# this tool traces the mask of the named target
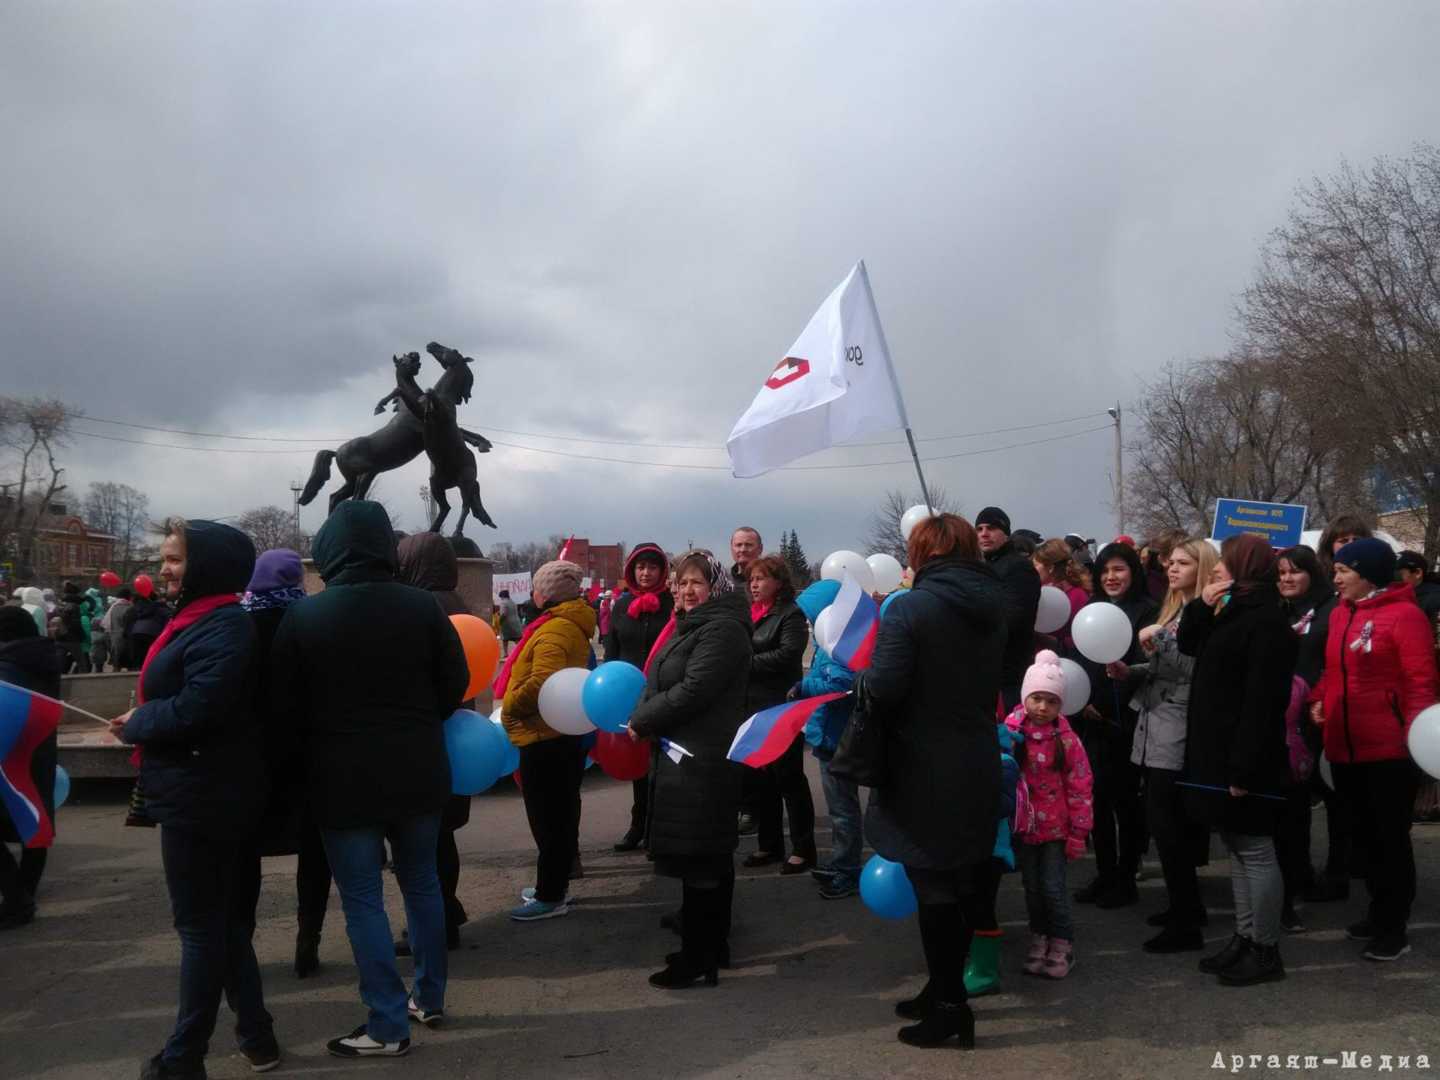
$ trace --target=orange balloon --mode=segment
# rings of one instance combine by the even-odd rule
[[[449,617],[460,639],[470,674],[470,681],[464,696],[467,701],[482,693],[496,677],[500,651],[500,644],[492,628],[478,617],[468,614],[457,614]]]

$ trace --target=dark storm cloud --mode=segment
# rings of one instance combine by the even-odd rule
[[[1340,162],[1399,152],[1440,129],[1433,4],[1098,4],[476,5],[470,4],[6,5],[0,14],[0,336],[6,387],[56,393],[98,415],[190,428],[328,436],[367,430],[369,407],[390,383],[389,355],[438,338],[478,360],[469,426],[719,446],[766,371],[857,257],[866,257],[917,433],[929,437],[1099,413],[1166,361],[1225,348],[1234,298],[1297,183]],[[754,481],[498,450],[482,463],[487,502],[512,540],[562,531],[721,543],[736,518],[799,529],[814,553],[857,542],[870,507],[887,487],[914,486],[908,468],[784,473]],[[930,474],[973,509],[994,501],[1042,532],[1110,529],[1108,431],[931,464]],[[78,441],[72,468],[77,483],[115,472],[213,514],[279,498],[310,456],[212,457]],[[1047,437],[1044,429],[923,445],[932,457]],[[598,456],[722,464],[722,454],[591,446]],[[407,517],[417,513],[418,465],[386,482]],[[890,449],[836,451],[822,461],[891,460]],[[511,438],[573,454],[584,445]]]

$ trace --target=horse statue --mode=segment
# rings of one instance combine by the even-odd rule
[[[329,513],[347,498],[365,499],[378,474],[406,465],[426,449],[423,420],[410,409],[397,406],[394,415],[384,427],[370,434],[346,441],[336,450],[322,450],[317,453],[311,474],[299,499],[300,505],[308,505],[330,480],[332,463],[338,467],[345,483],[329,497]],[[426,348],[445,370],[430,392],[454,406],[469,400],[473,386],[472,359],[450,348],[431,341]],[[412,383],[420,371],[421,359],[417,352],[394,357],[398,381],[403,371]],[[482,453],[491,450],[491,444],[484,437],[457,426],[459,437]],[[377,415],[383,413],[386,405],[400,397],[398,389],[380,401],[375,410]]]
[[[422,422],[424,449],[431,462],[430,491],[438,512],[428,531],[438,534],[451,508],[444,494],[449,488],[459,488],[462,501],[462,512],[454,532],[454,537],[461,538],[466,518],[472,514],[477,521],[492,528],[497,527],[484,508],[481,501],[474,456],[466,442],[456,419],[456,402],[441,391],[444,379],[429,391],[422,392],[415,380],[412,366],[399,357],[395,358],[397,393],[406,410]]]

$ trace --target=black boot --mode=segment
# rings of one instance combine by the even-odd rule
[[[1073,892],[1073,899],[1080,903],[1094,903],[1109,887],[1110,881],[1102,876],[1098,876],[1086,886]]]
[[[613,850],[619,854],[636,850],[641,846],[642,838],[640,831],[632,827],[618,842],[613,845]]]
[[[1112,909],[1135,904],[1139,902],[1138,890],[1132,873],[1123,873],[1111,882],[1110,886],[1102,891],[1095,899],[1096,907],[1103,909]]]
[[[1143,943],[1142,948],[1145,952],[1155,954],[1169,954],[1184,951],[1197,951],[1204,948],[1204,936],[1198,928],[1177,926],[1167,927],[1158,934]]]
[[[686,884],[684,888],[682,910],[682,949],[668,958],[666,968],[649,976],[650,985],[662,989],[684,989],[699,985],[712,987],[718,985],[718,943],[715,939],[717,889],[696,889]]]
[[[898,1002],[895,1007],[895,1014],[903,1019],[920,1020],[926,1016],[932,1007],[934,995],[933,980],[928,980],[919,994],[912,998]]]
[[[1252,943],[1243,955],[1235,963],[1219,972],[1219,981],[1226,986],[1247,986],[1265,982],[1283,980],[1286,976],[1278,945],[1265,946]]]
[[[1216,974],[1229,968],[1239,961],[1252,947],[1250,940],[1236,933],[1219,952],[1212,954],[1201,959],[1198,966],[1201,972]]]
[[[960,1049],[973,1049],[975,1044],[974,1031],[974,1015],[967,1003],[936,1002],[925,1017],[919,1023],[900,1029],[897,1034],[899,1040],[912,1046],[928,1048],[940,1047],[953,1037],[958,1037]]]
[[[294,971],[297,978],[304,978],[316,972],[319,967],[318,948],[320,941],[320,932],[302,929],[297,933],[294,960]]]

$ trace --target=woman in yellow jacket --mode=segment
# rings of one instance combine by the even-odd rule
[[[550,676],[566,667],[587,667],[591,657],[590,642],[596,627],[596,613],[581,596],[582,568],[569,562],[551,561],[534,573],[531,600],[542,613],[528,627],[502,674],[495,693],[503,696],[502,717],[507,736],[520,752],[520,780],[527,817],[538,851],[535,887],[522,891],[522,903],[509,913],[513,920],[526,922],[568,915],[568,877],[577,852],[579,797],[585,754],[579,737],[558,733],[543,722],[538,705],[541,688]]]

